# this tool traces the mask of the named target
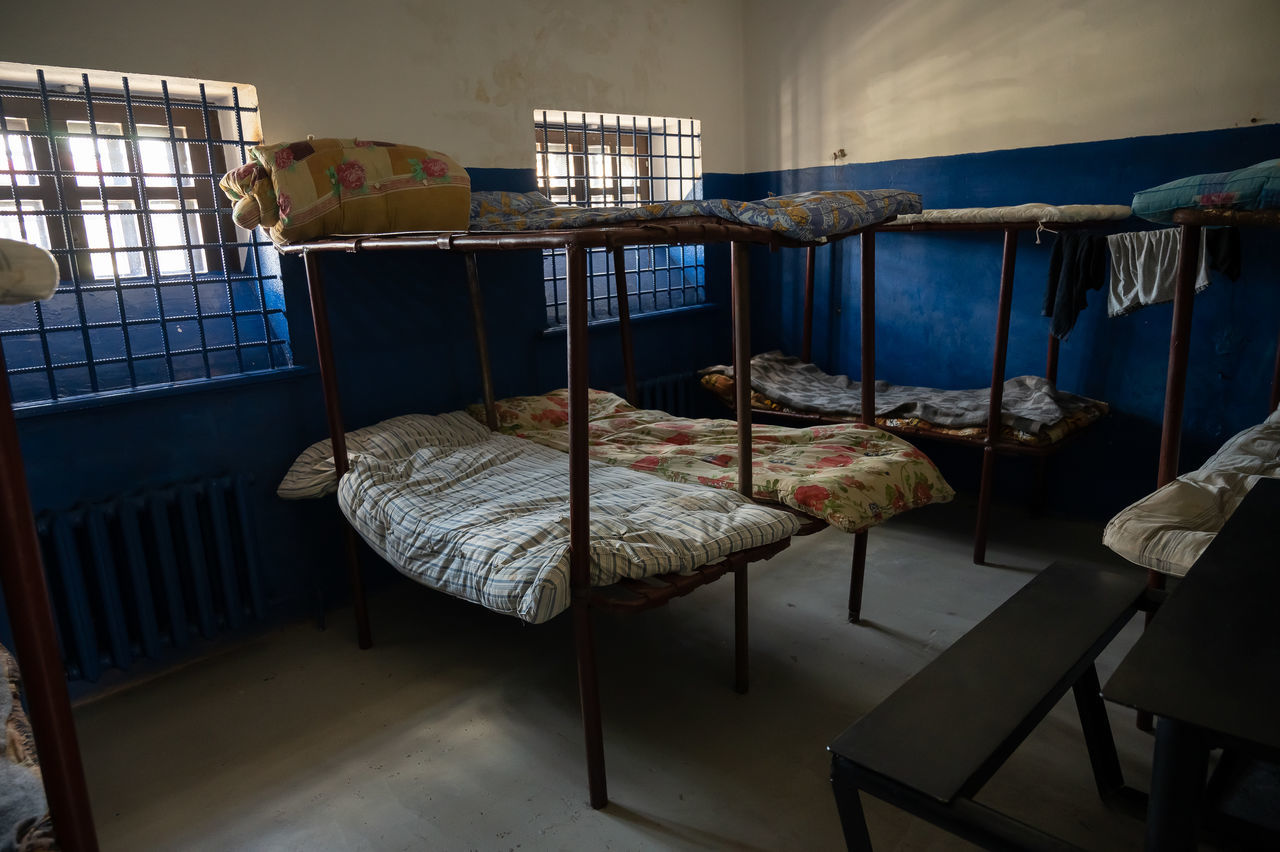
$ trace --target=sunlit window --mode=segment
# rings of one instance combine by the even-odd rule
[[[245,163],[248,149],[259,143],[256,101],[252,88],[205,81],[126,78],[102,72],[33,67],[0,62],[0,235],[41,245],[53,252],[62,276],[57,293],[47,302],[0,308],[0,343],[4,346],[11,390],[17,404],[35,404],[79,396],[291,366],[278,266],[265,234],[239,229],[217,184],[224,173]]]
[[[556,204],[589,207],[630,206],[702,197],[700,122],[692,119],[538,110],[534,112],[535,135],[535,168],[540,192]],[[705,272],[702,246],[641,246],[624,250],[630,312],[642,313],[700,304],[705,301]],[[599,320],[618,316],[618,299],[611,252],[591,248],[587,257],[590,319]],[[548,249],[543,251],[544,279],[548,326],[560,326],[566,322],[567,261],[563,249]]]

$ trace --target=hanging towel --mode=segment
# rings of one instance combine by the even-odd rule
[[[1087,291],[1100,289],[1105,285],[1108,265],[1106,237],[1088,232],[1068,231],[1058,235],[1052,251],[1042,314],[1051,317],[1051,333],[1059,339],[1064,339],[1074,326],[1080,312],[1086,305]]]
[[[1116,234],[1107,237],[1111,255],[1111,280],[1108,299],[1108,316],[1115,317],[1124,315],[1144,306],[1170,301],[1174,298],[1179,250],[1179,228]],[[1207,254],[1204,250],[1205,233],[1202,229],[1195,292],[1200,292],[1209,285]]]

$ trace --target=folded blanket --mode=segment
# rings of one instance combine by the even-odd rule
[[[796,411],[861,417],[861,384],[842,375],[827,374],[811,363],[774,351],[752,357],[751,365],[752,389]],[[991,392],[987,388],[955,390],[893,385],[886,382],[876,382],[876,417],[915,418],[946,427],[970,427],[986,425]],[[1002,423],[1032,434],[1078,410],[1096,404],[1087,398],[1057,390],[1046,378],[1020,375],[1003,384]],[[717,365],[703,371],[733,375],[733,367]]]

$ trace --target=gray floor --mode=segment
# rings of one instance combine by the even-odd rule
[[[144,683],[80,704],[76,711],[96,819],[105,850],[838,849],[844,845],[828,782],[827,743],[1055,558],[1101,556],[1100,525],[1028,519],[1013,508],[997,515],[990,559],[1001,567],[977,567],[970,562],[970,502],[923,509],[872,531],[863,626],[849,625],[843,614],[852,537],[833,530],[796,541],[786,553],[755,567],[751,580],[752,687],[745,697],[730,689],[732,581],[724,580],[654,612],[597,618],[610,805],[594,812],[587,803],[569,619],[529,627],[397,580],[372,599],[376,647],[357,650],[349,611],[336,611],[324,633],[307,624],[290,625]],[[1089,849],[1139,849],[1142,825],[1102,808],[1097,799],[1073,706],[1068,696],[988,785],[980,799]],[[958,840],[875,800],[867,801],[868,825],[878,850],[968,849]],[[1112,723],[1128,780],[1144,789],[1152,739],[1134,728],[1131,713],[1112,708]],[[1139,633],[1132,623],[1098,662],[1103,682]],[[947,725],[947,707],[938,707],[938,725]]]

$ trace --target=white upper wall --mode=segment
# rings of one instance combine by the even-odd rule
[[[1280,30],[1280,0],[921,0],[746,0],[747,172],[831,165],[833,152],[845,148],[849,162],[867,162],[1235,127],[1280,121],[1280,69],[1276,45]]]
[[[696,118],[702,120],[704,169],[715,172],[742,173],[745,165],[742,65],[743,32],[740,0],[625,0],[484,0],[467,3],[442,0],[365,0],[359,3],[332,0],[228,6],[166,0],[59,0],[54,21],[46,4],[14,1],[0,24],[0,61],[215,80],[256,85],[267,142],[315,136],[356,136],[422,145],[444,151],[470,167],[533,168],[533,109],[550,108]]]

